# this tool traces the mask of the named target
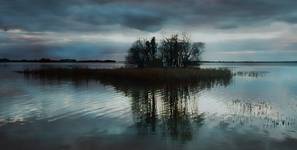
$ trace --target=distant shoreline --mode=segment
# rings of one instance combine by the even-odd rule
[[[4,58],[5,59],[0,59],[0,63],[115,63],[118,61],[112,60],[84,60],[68,59],[58,59],[60,60],[53,59],[41,58],[43,59],[29,60],[24,59],[20,60],[12,60]]]
[[[297,63],[297,61],[201,61],[199,62],[193,62],[196,63]]]

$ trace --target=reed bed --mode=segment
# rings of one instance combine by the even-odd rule
[[[216,80],[231,79],[232,75],[231,71],[226,69],[210,69],[188,68],[146,68],[142,69],[134,68],[129,68],[107,69],[101,69],[79,68],[44,68],[40,69],[36,69],[32,70],[27,69],[22,71],[17,72],[26,75],[40,78],[55,79],[72,79],[76,80],[91,79],[105,79],[119,81],[124,81],[122,80],[133,82],[169,82],[198,81],[205,80],[203,81],[212,80]]]

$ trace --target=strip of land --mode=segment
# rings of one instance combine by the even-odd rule
[[[19,71],[17,72],[28,76],[35,77],[42,79],[54,79],[58,80],[62,79],[83,80],[87,79],[108,80],[116,81],[143,82],[147,82],[151,83],[153,82],[164,83],[173,82],[171,83],[180,82],[187,82],[204,81],[225,80],[225,79],[229,80],[232,78],[232,74],[230,70],[224,69],[211,69],[189,68],[145,68],[141,69],[137,68],[129,68],[107,69],[100,69],[78,68],[44,68],[40,69],[28,70]]]
[[[8,59],[6,58],[2,58],[4,59],[0,59],[0,64],[1,62],[4,63],[11,63],[9,62],[14,63],[16,62],[21,63],[114,63],[117,61],[113,60],[84,60],[68,59],[58,59],[60,60],[55,59],[51,59],[45,58],[29,60],[30,59],[13,60]]]
[[[297,63],[297,61],[200,61],[198,62],[192,62],[194,63],[198,63],[196,64],[203,63],[239,63],[237,64],[244,63]]]

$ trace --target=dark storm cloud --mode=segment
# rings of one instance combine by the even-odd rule
[[[162,24],[163,19],[157,12],[140,5],[136,6],[120,3],[107,3],[98,1],[86,0],[58,0],[60,1],[52,0],[13,0],[9,1],[0,1],[0,25],[3,29],[6,25],[11,28],[19,28],[31,31],[60,31],[67,30],[65,31],[73,30],[77,31],[84,30],[88,30],[92,31],[97,30],[106,30],[106,27],[101,27],[108,25],[121,25],[125,27],[133,28],[141,30],[146,30],[150,31],[155,30],[159,30]]]
[[[151,31],[155,35],[168,29],[169,32],[178,32],[186,30],[193,35],[203,31],[202,35],[198,36],[194,40],[208,39],[207,47],[209,52],[224,53],[229,56],[234,55],[241,55],[240,51],[251,55],[258,52],[265,52],[271,50],[297,50],[297,44],[295,36],[297,20],[297,0],[145,0],[35,0],[0,0],[0,57],[19,58],[28,58],[49,57],[62,58],[66,57],[81,58],[124,58],[125,53],[130,43],[134,40],[132,37],[147,35]],[[249,34],[249,31],[253,31],[257,35]],[[281,34],[276,33],[279,29]],[[273,53],[276,57],[278,53]],[[210,60],[215,58],[209,57]]]
[[[282,21],[290,23],[297,23],[297,0],[186,0],[182,1],[174,0],[153,0],[147,1],[125,0],[57,0],[6,0],[0,2],[0,27],[8,26],[12,28],[21,28],[32,31],[69,31],[73,30],[77,31],[84,30],[96,31],[106,30],[105,26],[112,25],[119,25],[130,28],[147,31],[156,31],[167,25],[182,25],[195,26],[204,25],[224,29],[236,28],[240,26],[262,23],[269,23],[275,21]]]

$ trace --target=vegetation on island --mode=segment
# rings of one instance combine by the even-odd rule
[[[56,80],[67,79],[78,81],[88,79],[92,79],[106,81],[111,80],[123,82],[127,81],[133,84],[133,81],[137,81],[139,83],[156,83],[160,84],[167,83],[179,83],[177,82],[187,83],[204,80],[205,81],[223,80],[226,79],[230,80],[232,74],[230,70],[224,69],[208,69],[186,68],[172,68],[168,69],[158,68],[147,68],[143,69],[135,68],[129,68],[107,69],[101,69],[79,68],[42,68],[40,69],[17,71],[20,73],[22,73],[29,77],[35,77],[43,79],[52,79]]]
[[[128,56],[126,58],[127,64],[133,64],[140,68],[148,67],[177,68],[182,67],[186,67],[193,61],[200,61],[200,56],[204,50],[205,44],[201,42],[192,43],[188,35],[186,34],[179,35],[175,34],[168,37],[166,37],[159,43],[156,42],[156,38],[154,37],[150,40],[140,39],[134,42],[128,52]]]
[[[33,70],[18,71],[28,76],[50,79],[70,79],[74,80],[87,79],[94,79],[102,81],[118,81],[122,82],[127,81],[131,82],[136,81],[140,83],[175,83],[179,82],[186,83],[191,83],[199,81],[211,81],[228,79],[229,81],[232,75],[231,71],[226,69],[201,69],[197,66],[193,67],[188,66],[194,61],[199,61],[201,55],[206,45],[202,42],[192,43],[189,37],[186,33],[181,35],[175,34],[169,37],[163,38],[159,44],[154,36],[149,40],[140,39],[134,42],[129,50],[126,59],[127,64],[132,64],[137,67],[129,67],[113,69],[100,69],[78,68],[44,68]]]

